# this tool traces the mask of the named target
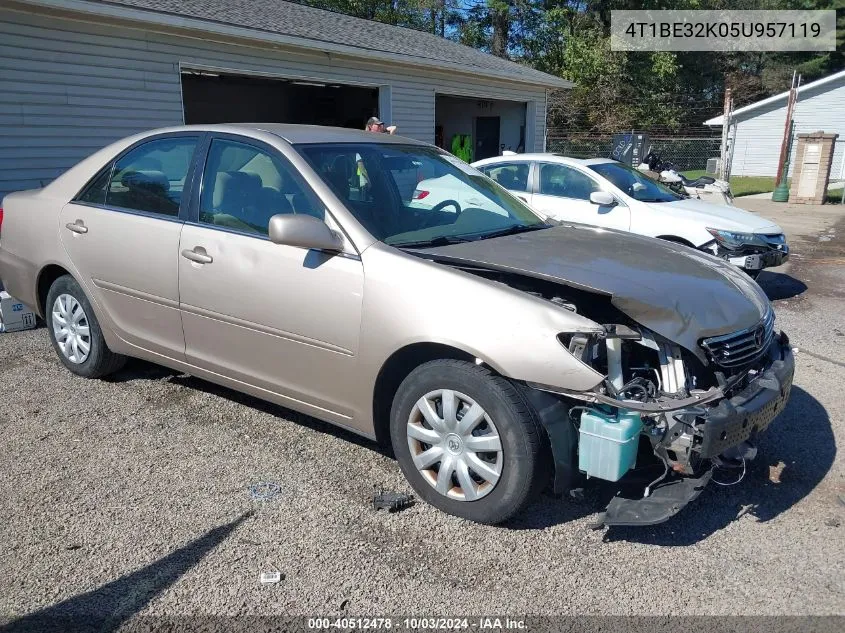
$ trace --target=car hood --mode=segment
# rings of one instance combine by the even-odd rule
[[[694,199],[685,199],[680,201],[661,203],[648,203],[651,208],[671,213],[675,216],[682,215],[703,223],[710,228],[752,233],[773,234],[783,234],[783,229],[770,220],[736,207],[714,204]]]
[[[581,225],[563,225],[557,227],[514,235],[426,249],[418,252],[454,264],[467,264],[549,280],[565,285],[610,296],[614,306],[640,324],[688,349],[704,361],[705,357],[699,343],[701,338],[729,333],[756,325],[771,307],[766,295],[750,277],[724,261],[686,246],[622,232]]]

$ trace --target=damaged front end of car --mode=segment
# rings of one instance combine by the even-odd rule
[[[790,252],[785,236],[781,233],[765,234],[745,233],[708,228],[707,231],[712,235],[714,239],[701,247],[701,250],[712,254],[732,264],[749,272],[754,273],[766,268],[780,266],[788,261]]]
[[[775,330],[774,314],[769,305],[759,322],[743,330],[697,339],[697,349],[688,349],[634,320],[615,305],[613,297],[518,274],[474,268],[470,271],[549,301],[596,322],[595,331],[561,332],[556,343],[605,378],[590,391],[577,391],[531,382],[525,383],[527,395],[536,406],[548,435],[555,464],[554,491],[560,494],[582,486],[584,478],[624,483],[637,472],[658,472],[658,477],[649,479],[638,499],[615,495],[599,520],[599,525],[653,525],[668,520],[697,497],[717,472],[722,479],[738,482],[745,473],[746,462],[756,457],[756,439],[784,408],[789,398],[795,364],[787,336]]]
[[[635,468],[641,437],[647,438],[653,455],[663,466],[663,474],[645,486],[641,499],[613,498],[600,521],[605,525],[651,525],[667,520],[699,495],[716,470],[733,470],[741,477],[748,461],[756,456],[756,439],[785,407],[790,391],[795,367],[787,335],[774,332],[774,317],[771,312],[753,329],[701,341],[710,362],[703,363],[684,349],[642,327],[619,324],[606,324],[604,334],[587,336],[580,334],[562,337],[570,352],[607,376],[600,386],[590,392],[571,392],[540,385],[528,385],[582,403],[569,408],[569,417],[578,428],[578,468],[586,476],[616,481]]]

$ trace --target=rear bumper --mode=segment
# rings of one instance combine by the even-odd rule
[[[37,272],[35,268],[30,262],[11,253],[0,246],[0,278],[7,292],[34,311],[34,312],[43,318],[37,298]]]

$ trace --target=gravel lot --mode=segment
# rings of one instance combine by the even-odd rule
[[[795,258],[782,270],[759,278],[775,301],[779,323],[799,349],[795,387],[787,410],[772,425],[744,484],[731,488],[712,487],[671,522],[652,528],[592,531],[587,527],[601,508],[595,490],[580,501],[544,497],[513,525],[495,528],[471,524],[420,504],[398,514],[375,513],[369,504],[374,485],[409,492],[396,464],[373,444],[309,418],[156,366],[134,361],[112,380],[86,382],[61,368],[43,329],[0,336],[0,616],[19,616],[56,606],[59,613],[106,612],[121,620],[136,614],[503,614],[845,614],[845,464],[836,447],[845,441],[845,216],[831,215],[825,222],[789,229]],[[263,480],[278,482],[283,490],[276,500],[259,504],[249,497],[248,485]],[[259,572],[279,569],[286,577],[277,585],[260,585]]]

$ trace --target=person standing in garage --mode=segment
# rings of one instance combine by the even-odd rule
[[[365,130],[371,132],[394,134],[398,129],[396,125],[386,126],[379,118],[374,116],[369,118],[366,125]]]
[[[394,134],[398,127],[394,125],[386,127],[384,123],[377,117],[373,116],[368,119],[365,127],[365,131],[377,133],[383,133]],[[360,155],[356,155],[357,173],[359,180],[361,190],[364,191],[370,186],[370,182],[366,168]]]

